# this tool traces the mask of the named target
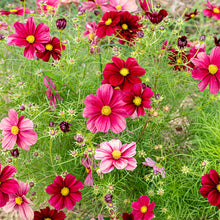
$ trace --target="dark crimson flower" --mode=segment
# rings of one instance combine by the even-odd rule
[[[156,11],[150,12],[146,12],[146,16],[148,17],[151,22],[151,23],[155,24],[159,24],[168,14],[166,10],[165,9],[161,9],[159,12],[159,13]]]
[[[76,180],[76,176],[69,174],[64,179],[60,176],[58,176],[54,179],[54,183],[47,186],[46,191],[48,194],[52,195],[48,202],[51,205],[57,210],[58,210],[62,209],[66,207],[69,210],[73,210],[74,207],[77,201],[78,202],[82,199],[81,193],[79,190],[83,188],[83,184],[80,180]]]
[[[148,12],[151,7],[151,6],[148,0],[142,0],[144,1],[140,0],[139,1],[140,5],[143,10],[145,13]]]
[[[174,51],[173,49],[172,54],[169,55],[168,58],[170,61],[168,64],[173,66],[174,70],[183,71],[181,70],[189,69],[187,70],[191,69],[189,67],[193,68],[193,65],[191,61],[190,63],[190,59],[192,58],[190,54],[187,54],[187,56],[185,51],[181,52],[179,52],[175,50]]]
[[[137,36],[137,32],[140,31],[141,31],[142,24],[140,24],[138,23],[139,19],[138,16],[134,15],[132,15],[127,11],[123,11],[125,12],[121,12],[120,17],[119,28],[120,29],[116,30],[115,34],[119,39],[120,37],[119,43],[121,44],[125,44],[127,40],[128,42],[128,43],[130,46],[129,42],[132,42]]]
[[[0,11],[0,15],[7,15],[12,14],[21,15],[21,16],[25,13],[26,14],[27,14],[31,13],[30,9],[26,8],[25,7],[25,12],[24,12],[24,8],[22,7],[17,7],[14,9],[12,9],[8,11]]]
[[[144,108],[151,108],[151,103],[150,99],[153,95],[154,94],[151,89],[147,87],[148,88],[143,89],[142,84],[135,84],[130,92],[124,92],[123,95],[123,100],[125,104],[124,107],[129,116],[130,116],[133,118],[135,118],[137,116],[143,116],[145,115],[145,111]]]
[[[11,151],[11,155],[16,158],[17,157],[19,156],[19,152],[17,147],[16,149],[15,149]]]
[[[112,57],[112,59],[113,63],[108,63],[105,67],[103,73],[104,81],[103,79],[102,84],[111,84],[111,85],[124,91],[128,91],[132,90],[134,84],[138,84],[141,83],[141,79],[137,78],[143,76],[145,73],[145,69],[141,67],[140,67],[135,58],[130,57],[125,61],[117,57]]]
[[[216,46],[220,46],[220,37],[218,40],[215,34],[213,37],[214,37],[214,41]]]
[[[49,127],[55,127],[55,125],[53,121],[49,121]]]
[[[134,215],[132,214],[129,215],[128,213],[123,213],[122,215],[122,219],[125,220],[134,220]]]
[[[181,36],[183,37],[178,38],[178,42],[177,43],[179,48],[182,49],[187,46],[187,37],[185,36]]]
[[[203,197],[208,198],[209,203],[213,206],[217,206],[220,210],[220,178],[218,173],[213,169],[212,168],[209,172],[209,174],[205,174],[201,179],[202,187],[200,188],[200,192]]]
[[[112,198],[114,197],[110,194],[109,194],[105,195],[105,196],[104,200],[105,198],[105,202],[110,203],[112,203]]]
[[[106,36],[110,36],[116,31],[114,30],[118,28],[118,24],[120,20],[120,13],[118,12],[111,11],[103,14],[102,18],[102,22],[99,22],[97,25],[97,30],[96,35],[100,38],[102,38]]]
[[[63,121],[60,123],[60,129],[65,133],[70,131],[69,128],[69,126],[73,125],[67,122]]]
[[[188,18],[185,19],[185,21],[187,21],[195,17],[199,12],[198,12],[196,8],[195,11],[188,14],[183,15]]]
[[[59,18],[56,22],[57,29],[60,30],[64,30],[65,29],[67,24],[67,20],[64,18],[60,19]]]
[[[66,217],[65,213],[62,211],[58,212],[58,211],[54,209],[49,209],[51,208],[47,207],[43,209],[40,209],[40,211],[35,211],[34,214],[34,220],[64,220]]]
[[[50,58],[51,54],[52,56],[55,60],[60,60],[61,54],[61,44],[59,39],[55,37],[52,37],[54,38],[47,43],[43,44],[45,48],[45,51],[43,52],[39,50],[37,50],[36,55],[39,59],[41,59],[46,62],[48,62]],[[62,43],[62,51],[65,50],[65,47]]]

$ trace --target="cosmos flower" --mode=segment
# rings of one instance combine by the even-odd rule
[[[91,167],[95,167],[94,161],[91,160],[93,159],[89,159],[87,155],[84,155],[84,157],[81,161],[81,164],[86,168],[87,176],[84,182],[84,185],[89,186],[93,186],[93,182],[92,171]]]
[[[44,44],[43,44],[45,48],[45,50],[44,52],[37,50],[36,54],[37,58],[41,59],[46,62],[48,62],[51,56],[55,59],[53,60],[60,60],[61,56],[61,46],[62,44],[62,51],[66,50],[65,49],[65,46],[61,43],[59,39],[55,37],[53,37],[53,39]]]
[[[98,88],[97,92],[97,96],[91,94],[87,96],[84,103],[85,103],[85,107],[83,111],[83,117],[85,118],[90,117],[87,121],[87,128],[88,128],[90,132],[94,133],[101,132],[108,132],[110,128],[110,130],[115,133],[119,133],[126,129],[126,122],[125,118],[127,115],[123,107],[123,102],[121,99],[121,95],[120,91],[113,89],[111,85],[106,84]]]
[[[142,82],[140,78],[139,77],[143,76],[145,73],[145,69],[141,67],[140,67],[135,58],[130,57],[125,61],[117,57],[112,57],[112,59],[113,63],[107,63],[105,67],[103,73],[104,81],[103,79],[102,84],[110,84],[115,87],[119,87],[121,90],[126,91],[130,91],[134,88],[133,87],[134,84],[138,84]]]
[[[13,166],[6,166],[1,170],[1,162],[0,164],[0,199],[0,207],[2,207],[6,205],[6,204],[9,200],[9,195],[12,194],[16,193],[19,187],[19,186],[16,180],[12,179],[8,179],[11,177],[16,173],[17,169]]]
[[[58,176],[54,179],[54,183],[47,186],[46,191],[49,195],[52,195],[48,202],[51,206],[55,207],[56,211],[62,209],[66,207],[69,210],[73,210],[74,207],[77,201],[78,202],[82,199],[81,193],[79,190],[83,188],[83,183],[78,180],[77,181],[75,176],[70,174],[68,174],[64,179],[60,176]]]
[[[139,21],[139,17],[135,15],[131,15],[128,11],[125,11],[120,13],[120,20],[118,24],[119,28],[115,31],[115,36],[119,38],[119,43],[121,44],[125,44],[127,41],[127,45],[132,46],[131,42],[133,42],[136,37],[138,32],[141,31],[142,24],[138,23]]]
[[[161,174],[163,178],[165,178],[165,174],[164,167],[161,167],[161,165],[156,163],[157,162],[155,162],[150,158],[145,158],[145,161],[147,162],[143,162],[141,163],[147,166],[152,167],[153,169],[154,174],[158,175],[156,174],[160,173]]]
[[[25,150],[30,150],[30,146],[35,144],[37,141],[37,137],[38,139],[37,133],[33,130],[34,126],[32,121],[26,118],[24,120],[24,116],[20,116],[19,119],[17,113],[14,109],[10,109],[8,113],[9,117],[3,118],[0,124],[0,130],[3,130],[2,135],[3,133],[4,137],[2,143],[2,147],[6,150],[11,150],[14,146],[16,142],[19,147],[20,147]]]
[[[146,17],[148,17],[152,24],[159,24],[168,14],[166,10],[165,9],[161,9],[159,12],[155,11],[151,12],[146,12]]]
[[[137,10],[138,9],[138,5],[137,5],[135,0],[110,0],[110,3],[102,9],[106,12],[107,11],[118,11],[118,12],[122,11],[126,11],[133,12]]]
[[[114,140],[112,140],[108,142],[104,142],[100,144],[100,148],[96,149],[95,155],[95,159],[97,160],[101,160],[100,167],[101,172],[103,173],[107,173],[111,172],[116,166],[116,169],[124,169],[132,171],[136,168],[137,164],[137,162],[135,158],[132,157],[136,154],[136,143],[134,142],[127,144],[122,145],[120,140],[112,139]]]
[[[25,25],[17,21],[14,25],[14,29],[15,27],[16,34],[12,34],[8,36],[7,41],[8,45],[14,45],[20,47],[25,47],[24,54],[25,57],[29,59],[34,59],[35,57],[35,49],[39,50],[40,51],[45,51],[45,48],[43,44],[48,42],[50,40],[49,27],[43,23],[41,23],[36,27],[35,28],[35,23],[33,17],[29,17],[26,24]]]
[[[120,14],[116,12],[112,11],[111,12],[107,12],[103,14],[102,18],[102,22],[99,22],[97,25],[97,29],[96,33],[99,38],[102,38],[106,36],[111,36],[115,31],[118,27],[118,24],[120,20]]]
[[[86,30],[83,34],[84,36],[88,36],[89,40],[92,41],[93,41],[96,34],[97,26],[96,22],[94,21],[92,22],[86,22],[85,25]]]
[[[47,207],[43,209],[40,209],[40,211],[35,211],[34,214],[34,220],[64,220],[66,217],[65,213],[63,211],[59,211],[58,213],[58,211],[54,209],[49,209],[51,208]]]
[[[151,103],[150,99],[153,95],[154,94],[150,88],[148,87],[144,89],[143,90],[142,84],[135,84],[133,88],[130,92],[124,92],[123,95],[123,100],[125,104],[124,107],[129,116],[132,116],[135,112],[137,116],[143,116],[145,115],[145,111],[144,108],[151,108]]]
[[[200,91],[203,91],[208,85],[209,83],[209,92],[212,94],[218,94],[220,86],[220,47],[216,47],[211,50],[210,56],[209,56],[204,52],[198,53],[197,58],[193,58],[192,57],[191,62],[195,65],[192,72],[192,77],[197,80],[201,80],[200,81],[198,85]]]
[[[25,11],[23,7],[16,7],[15,9],[11,9],[8,11],[0,11],[0,15],[7,15],[12,14],[21,15],[21,16],[25,13],[26,14],[30,14],[31,12],[31,10],[27,8],[25,8]]]
[[[89,11],[94,11],[96,9],[100,6],[102,11],[104,7],[108,5],[107,0],[93,0],[95,1],[90,1],[82,2],[81,4],[83,7],[79,10],[83,11],[89,9]]]
[[[62,98],[61,98],[58,92],[54,83],[49,77],[45,75],[46,76],[43,76],[44,85],[45,85],[47,89],[46,94],[48,99],[50,99],[50,106],[53,106],[49,109],[52,111],[56,111],[56,99],[61,101],[64,99]],[[53,91],[54,89],[55,93],[54,95]]]
[[[140,5],[141,7],[145,13],[149,11],[151,7],[151,6],[148,0],[139,0]]]
[[[153,210],[155,206],[155,204],[154,202],[150,203],[150,201],[149,197],[145,196],[140,196],[138,200],[139,201],[132,202],[132,207],[133,209],[131,213],[134,215],[134,220],[151,220],[154,216]]]
[[[4,30],[8,31],[8,27],[7,23],[5,23],[1,21],[0,22],[0,30]],[[9,25],[9,29],[11,26],[12,25]]]
[[[37,10],[39,13],[43,13],[46,14],[50,13],[54,14],[60,3],[60,0],[37,0],[37,8],[38,6]]]
[[[218,7],[214,5],[213,5],[207,0],[207,4],[203,4],[209,8],[207,10],[207,8],[203,10],[204,17],[205,16],[210,17],[214,17],[215,19],[220,20],[220,6]]]
[[[183,15],[186,17],[185,21],[187,21],[191,19],[196,18],[194,17],[200,13],[196,10],[198,9],[195,9],[195,11],[188,14]]]
[[[31,200],[26,197],[26,195],[28,192],[30,188],[30,187],[29,183],[21,182],[23,181],[18,180],[19,187],[16,193],[14,194],[9,195],[9,200],[7,204],[3,208],[4,211],[7,212],[7,213],[12,211],[13,210],[18,210],[20,215],[21,219],[28,220],[33,220],[34,216],[34,213],[32,209],[29,205],[34,205]]]
[[[209,203],[213,206],[217,206],[220,210],[220,178],[218,173],[213,169],[211,169],[208,174],[203,175],[201,179],[202,187],[200,188],[200,192],[203,197],[208,198]]]

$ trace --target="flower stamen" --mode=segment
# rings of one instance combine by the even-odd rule
[[[120,70],[120,74],[123,76],[127,76],[129,74],[129,70],[127,68],[123,68]]]
[[[112,112],[110,107],[108,106],[103,106],[101,111],[102,115],[106,115],[107,116],[111,114],[111,112]]]
[[[128,29],[128,25],[127,24],[123,24],[122,27],[123,30],[127,30]]]
[[[142,206],[141,208],[141,212],[144,213],[148,212],[147,211],[147,206]]]
[[[26,39],[29,43],[34,43],[35,41],[35,37],[33,35],[29,35]]]
[[[47,44],[45,48],[47,49],[45,50],[52,51],[53,50],[53,46],[51,44]]]
[[[105,25],[111,25],[112,21],[111,17],[110,19],[109,17],[107,21],[105,21]]]
[[[218,8],[214,8],[213,11],[213,12],[217,14],[220,13],[220,10]]]
[[[117,5],[116,8],[118,11],[122,9],[122,6],[121,5]]]
[[[142,104],[142,100],[139,96],[135,96],[134,100],[133,98],[133,102],[136,106],[140,106]]]
[[[114,150],[112,153],[113,158],[117,160],[118,159],[121,157],[121,152],[118,150]]]
[[[69,189],[68,187],[63,187],[61,190],[62,197],[63,196],[65,196],[69,195],[70,190]]]
[[[11,129],[11,133],[15,135],[17,135],[19,133],[19,129],[18,126],[12,126]]]
[[[214,75],[215,74],[217,73],[218,69],[219,68],[215,65],[211,64],[212,65],[209,65],[208,69],[210,74]]]
[[[15,199],[15,203],[19,205],[21,205],[23,203],[23,199],[20,197],[16,197]]]

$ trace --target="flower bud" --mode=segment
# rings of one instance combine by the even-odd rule
[[[176,43],[178,43],[178,47],[181,49],[182,49],[187,46],[187,37],[185,36],[181,36],[183,37],[178,38],[178,42]]]
[[[65,29],[67,24],[67,20],[64,18],[60,19],[59,18],[56,22],[57,29],[60,30],[64,30]]]
[[[60,129],[65,133],[70,131],[69,126],[71,126],[71,124],[67,122],[63,121],[60,123]]]
[[[11,151],[11,155],[16,158],[19,156],[19,152],[17,148]]]

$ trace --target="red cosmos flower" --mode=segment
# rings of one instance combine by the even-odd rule
[[[220,20],[220,6],[218,7],[214,5],[213,5],[207,0],[207,4],[203,4],[208,7],[208,9],[204,9],[203,12],[204,16],[210,17],[214,17],[215,19]]]
[[[6,205],[6,204],[9,200],[9,195],[12,194],[16,193],[19,187],[19,186],[16,180],[12,179],[8,179],[11,177],[15,174],[17,170],[16,169],[14,166],[6,166],[1,170],[1,162],[0,165],[0,200],[0,207],[2,207]]]
[[[112,11],[111,11],[103,14],[102,18],[102,22],[99,22],[97,25],[97,30],[96,35],[100,38],[102,38],[106,36],[110,36],[116,31],[114,30],[118,28],[118,24],[120,20],[120,13]]]
[[[186,70],[184,69],[190,70],[190,68],[193,68],[193,64],[190,61],[190,59],[193,58],[189,55],[191,54],[186,54],[186,52],[179,52],[175,50],[174,50],[171,52],[173,53],[168,56],[168,59],[170,59],[170,62],[168,64],[173,66],[174,70],[179,71]]]
[[[0,14],[3,15],[15,14],[23,16],[22,15],[24,14],[24,10],[26,15],[27,14],[31,13],[31,10],[27,8],[25,8],[25,11],[23,7],[17,7],[14,9],[12,9],[8,11],[0,11]]]
[[[69,174],[64,179],[60,176],[58,176],[54,179],[54,183],[49,185],[46,189],[46,192],[53,196],[48,200],[49,204],[53,206],[57,211],[66,207],[68,210],[72,210],[77,202],[78,202],[82,199],[81,193],[79,190],[83,188],[83,184],[80,180],[76,180],[76,176]]]
[[[132,42],[137,36],[137,32],[141,30],[142,24],[140,24],[138,23],[139,19],[138,16],[134,15],[132,15],[127,11],[125,11],[120,13],[120,21],[118,25],[119,25],[119,30],[116,30],[115,35],[119,38],[120,38],[119,42],[120,44],[124,44],[127,42],[125,41]],[[132,44],[127,43],[130,45]]]
[[[138,84],[141,83],[141,79],[137,78],[144,75],[145,73],[145,69],[141,67],[140,67],[135,58],[130,57],[125,61],[117,57],[112,57],[112,59],[113,63],[108,63],[105,67],[103,73],[104,81],[103,79],[102,84],[110,84],[115,87],[118,87],[124,91],[130,91],[133,87],[134,84]]]
[[[212,94],[216,94],[219,92],[220,86],[220,47],[214,47],[211,51],[210,56],[209,56],[204,52],[199,53],[196,58],[191,59],[192,63],[195,65],[192,72],[192,77],[197,80],[201,80],[198,85],[200,91],[203,91],[208,85],[209,83],[209,92]]]
[[[49,27],[43,23],[41,23],[36,27],[35,28],[35,23],[33,17],[28,17],[26,25],[23,24],[19,22],[15,22],[14,26],[16,33],[17,34],[12,34],[8,36],[7,41],[8,45],[14,45],[20,47],[25,47],[24,54],[25,57],[29,59],[34,59],[35,55],[35,49],[36,49],[40,51],[44,51],[46,49],[45,48],[43,44],[46,43],[50,40]]]
[[[145,0],[141,1],[143,0],[139,0],[140,5],[143,10],[145,13],[149,11],[151,7],[151,6],[148,0]]]
[[[194,18],[195,16],[199,14],[199,13],[196,8],[195,11],[188,14],[183,15],[186,17],[185,21],[187,21]]]
[[[166,10],[165,9],[161,9],[159,12],[159,13],[156,11],[150,12],[146,12],[146,16],[148,17],[151,22],[151,23],[155,24],[159,24],[168,14]]]
[[[55,37],[53,37],[53,39],[48,42],[44,44],[43,44],[45,48],[45,50],[44,52],[37,50],[36,55],[39,59],[41,59],[46,62],[48,62],[50,58],[51,54],[52,56],[55,60],[60,60],[61,56],[61,44],[59,39]],[[65,50],[65,47],[62,43],[62,51]]]
[[[144,108],[151,108],[151,103],[150,99],[153,95],[154,94],[150,88],[148,87],[144,89],[143,90],[142,84],[135,84],[133,88],[130,92],[124,92],[123,95],[123,100],[125,103],[124,107],[129,116],[134,116],[132,117],[133,119],[136,115],[139,116],[143,116],[145,115],[145,111]]]
[[[203,197],[208,198],[209,203],[213,206],[217,206],[220,210],[220,178],[218,173],[213,169],[212,168],[209,172],[209,174],[205,174],[201,179],[201,182],[203,186],[200,188],[200,192]]]
[[[145,196],[140,196],[138,200],[132,203],[132,207],[133,209],[131,213],[134,215],[134,220],[151,220],[154,216],[153,210],[155,206],[155,204],[154,202],[150,203],[150,201],[149,197]]]
[[[39,211],[35,211],[34,214],[34,219],[32,220],[46,220],[44,219],[49,220],[64,220],[66,217],[65,213],[62,211],[58,212],[58,211],[54,209],[49,209],[51,208],[47,207],[44,209],[40,209],[40,213]]]

